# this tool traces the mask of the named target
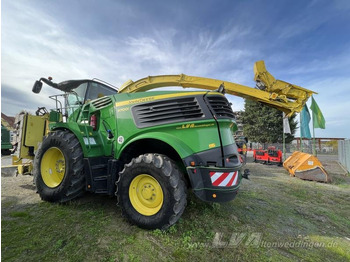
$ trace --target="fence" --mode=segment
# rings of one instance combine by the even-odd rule
[[[341,164],[346,168],[349,173],[350,171],[350,139],[345,139],[347,140],[339,140],[338,143],[338,159]]]
[[[292,153],[295,151],[301,151],[306,153],[313,154],[313,141],[308,139],[304,139],[302,142],[298,139],[299,140],[294,140],[292,143],[286,144],[286,152],[288,153]],[[317,155],[319,154],[326,155],[337,155],[338,153],[338,145],[337,141],[321,141],[316,143],[315,147]],[[275,144],[268,143],[264,144],[252,142],[252,143],[248,142],[248,148],[255,149],[266,149],[269,147],[274,147],[278,150],[283,150],[283,144],[281,143],[273,143]]]

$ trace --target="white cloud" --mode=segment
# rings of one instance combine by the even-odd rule
[[[7,1],[2,19],[2,81],[3,89],[8,88],[9,92],[3,90],[2,109],[5,113],[13,115],[24,107],[32,111],[38,106],[52,107],[53,103],[46,96],[57,92],[45,85],[40,95],[32,94],[31,89],[34,81],[41,77],[51,76],[58,82],[69,79],[90,78],[97,77],[118,86],[130,78],[134,80],[150,75],[167,74],[184,74],[215,78],[242,84],[253,86],[253,62],[265,57],[276,67],[271,70],[267,61],[268,70],[277,78],[291,82],[319,92],[320,94],[315,97],[329,124],[326,131],[327,137],[344,131],[344,127],[349,127],[349,117],[345,117],[341,128],[341,112],[348,112],[350,109],[347,102],[350,98],[348,92],[350,80],[344,73],[340,76],[336,72],[344,72],[350,65],[349,48],[338,54],[307,61],[303,60],[296,61],[291,53],[270,52],[264,53],[268,45],[276,43],[254,41],[263,36],[258,24],[254,25],[228,22],[217,31],[213,32],[207,28],[195,28],[185,33],[175,27],[166,27],[158,26],[144,34],[139,32],[119,38],[117,31],[114,35],[93,38],[89,35],[84,36],[73,34],[72,25],[63,23],[60,19],[31,6],[31,2]],[[287,16],[283,24],[276,27],[284,30],[279,36],[283,41],[298,35],[306,34],[329,19],[329,15],[315,19],[310,16],[301,19],[303,13],[295,17],[295,23],[287,23]],[[243,110],[243,99],[229,96],[235,110]],[[23,97],[27,99],[20,103],[16,102],[16,97]],[[139,11],[143,19],[147,19],[147,15]],[[129,17],[134,19],[138,17],[130,13]],[[292,79],[282,79],[286,75]],[[339,131],[330,129],[335,126]],[[284,64],[284,68],[277,67]],[[334,96],[338,100],[331,100]]]
[[[225,41],[236,34],[245,34],[236,28],[221,36],[213,42],[209,33],[198,33],[199,43],[195,40],[178,43],[172,41],[176,34],[176,30],[157,31],[154,35],[129,37],[123,40],[111,37],[104,39],[93,39],[78,37],[66,33],[67,30],[60,25],[58,21],[46,14],[30,7],[26,7],[24,12],[20,12],[24,6],[11,2],[5,21],[3,29],[3,50],[2,83],[5,88],[13,88],[11,94],[18,93],[18,95],[28,97],[27,110],[33,110],[38,106],[52,106],[52,101],[46,97],[57,92],[45,86],[40,96],[33,94],[31,90],[34,80],[43,77],[51,76],[58,82],[70,79],[97,77],[118,85],[130,78],[137,79],[147,75],[166,74],[178,74],[183,72],[187,74],[206,76],[213,74],[216,65],[236,61],[245,55],[246,51],[230,49],[224,45]],[[4,97],[3,104],[11,102],[13,106],[4,108],[5,113],[13,114],[23,108],[23,105],[16,103],[9,97]],[[238,81],[244,79],[244,73],[230,72],[225,80]],[[225,57],[221,54],[226,51]],[[40,101],[40,104],[33,104]]]

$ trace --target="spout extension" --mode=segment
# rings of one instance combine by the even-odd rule
[[[257,61],[254,65],[254,79],[257,84],[257,88],[270,93],[270,99],[273,100],[278,101],[285,104],[287,108],[292,111],[288,115],[292,114],[294,112],[300,112],[308,99],[312,94],[316,94],[316,92],[312,91],[290,83],[280,80],[278,80],[267,71],[264,61]]]

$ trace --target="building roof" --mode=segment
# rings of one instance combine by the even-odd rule
[[[3,125],[9,129],[13,130],[15,127],[15,117],[11,117],[6,115],[3,113],[1,113],[1,121],[2,125]]]

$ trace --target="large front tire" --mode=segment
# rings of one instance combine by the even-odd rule
[[[83,153],[79,142],[75,135],[67,131],[62,131],[60,130],[49,133],[37,150],[34,161],[34,170],[33,168],[34,180],[38,192],[42,200],[61,203],[69,201],[82,195],[85,191],[85,179],[83,171]]]
[[[164,155],[154,154],[145,154],[133,159],[130,163],[126,164],[124,168],[120,173],[119,179],[117,183],[117,196],[124,215],[130,222],[146,229],[166,229],[178,221],[184,211],[186,204],[186,187],[181,174],[175,163]]]

